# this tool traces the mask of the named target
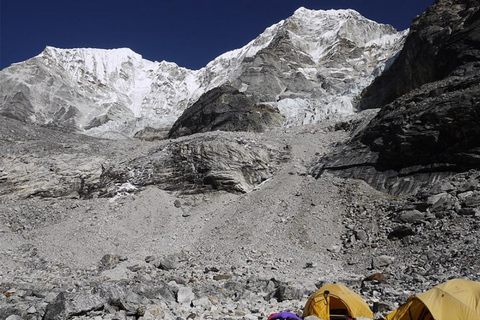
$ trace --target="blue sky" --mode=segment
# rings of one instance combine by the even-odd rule
[[[127,47],[142,55],[146,59],[154,61],[166,60],[191,69],[199,69],[224,52],[241,47],[253,39],[271,25],[290,16],[297,8],[302,6],[310,9],[332,9],[349,8],[354,9],[371,20],[392,25],[400,31],[409,27],[413,18],[424,11],[435,0],[407,0],[399,1],[377,0],[338,0],[332,1],[308,0],[136,0],[0,0],[0,70],[15,62],[23,61],[40,53],[47,45],[62,48],[88,47],[93,48],[112,48]]]

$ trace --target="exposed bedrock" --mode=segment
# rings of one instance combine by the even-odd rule
[[[220,87],[213,89],[201,96],[199,100],[186,110],[174,124],[169,133],[169,138],[175,138],[196,133],[214,131],[243,131],[262,132],[271,127],[278,127],[283,125],[284,118],[277,110],[269,106],[263,105],[256,105],[253,100],[229,85],[225,85]]]

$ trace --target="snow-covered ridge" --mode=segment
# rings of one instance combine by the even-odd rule
[[[275,69],[272,81],[278,81],[278,92],[272,92],[265,95],[273,98],[259,101],[277,106],[287,117],[289,126],[319,121],[328,114],[347,114],[353,112],[352,99],[373,79],[374,69],[382,69],[382,64],[399,50],[404,34],[396,32],[391,26],[381,25],[365,18],[353,10],[313,10],[299,8],[292,16],[269,27],[255,39],[241,48],[224,53],[199,70],[191,70],[180,67],[172,62],[151,62],[129,48],[111,49],[97,49],[89,48],[63,49],[48,47],[39,55],[22,63],[18,63],[1,71],[2,75],[0,93],[7,98],[0,105],[0,113],[11,115],[16,112],[13,108],[19,92],[30,105],[16,117],[24,117],[28,121],[46,124],[72,125],[91,135],[102,135],[109,130],[129,136],[148,126],[166,130],[186,108],[192,104],[205,92],[226,82],[233,83],[249,94],[262,96],[268,88],[263,88],[245,75],[251,75],[267,66]],[[281,35],[288,35],[292,51],[309,58],[302,62],[289,60],[273,41]],[[303,74],[311,91],[299,95],[288,82],[294,80],[296,71]],[[341,77],[341,73],[349,77],[347,86],[342,85],[342,79],[329,81],[330,90],[324,89],[318,79]],[[266,50],[270,52],[283,64],[279,70],[275,61],[266,61],[258,55]],[[288,88],[289,96],[279,94]],[[350,54],[348,50],[358,50],[359,54]]]
[[[122,100],[137,117],[141,116],[141,106],[143,98],[149,91],[155,74],[160,68],[160,64],[142,58],[142,56],[127,48],[113,49],[94,49],[88,48],[66,49],[61,49],[47,46],[45,49],[38,57],[44,60],[46,66],[51,67],[60,66],[65,70],[65,74],[69,76],[73,82],[79,84],[79,90],[81,90],[85,82],[102,87],[109,87],[112,91],[107,99],[102,101],[102,103],[114,103]]]

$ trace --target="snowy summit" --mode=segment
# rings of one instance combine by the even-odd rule
[[[0,113],[24,121],[41,124],[69,126],[93,136],[133,136],[146,127],[161,131],[168,130],[175,120],[204,93],[225,83],[229,83],[258,102],[279,109],[286,119],[284,125],[291,126],[318,122],[328,118],[352,114],[355,110],[353,101],[359,94],[385,67],[401,48],[406,32],[398,32],[391,26],[379,24],[365,18],[353,10],[311,10],[301,7],[289,18],[269,27],[255,39],[241,48],[222,54],[199,70],[190,70],[169,62],[151,62],[127,48],[109,50],[84,48],[72,49],[61,49],[48,47],[39,55],[24,62],[15,64],[1,71],[1,94],[7,98],[0,107]]]

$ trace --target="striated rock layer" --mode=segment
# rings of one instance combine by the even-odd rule
[[[264,143],[259,141],[216,132],[174,140],[162,141],[159,145],[130,139],[114,145],[110,140],[101,139],[44,128],[39,128],[0,116],[0,123],[5,132],[0,133],[0,147],[2,154],[0,161],[0,199],[41,197],[52,198],[75,198],[114,197],[117,193],[128,192],[150,185],[155,185],[164,190],[175,191],[188,194],[201,193],[220,190],[238,193],[249,192],[256,186],[273,176],[277,171],[280,165],[291,157],[284,144],[272,143]]]

